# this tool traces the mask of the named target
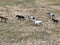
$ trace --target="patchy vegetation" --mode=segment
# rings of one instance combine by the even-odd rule
[[[0,16],[7,17],[8,19],[7,23],[1,22],[0,23],[0,45],[60,45],[60,22],[56,25],[52,23],[52,22],[48,17],[46,13],[49,12],[55,13],[56,17],[54,17],[60,21],[60,6],[59,8],[60,5],[59,2],[59,0],[1,0],[0,3]],[[35,26],[32,22],[28,21],[28,19],[27,15],[30,14],[34,15],[37,19],[41,19],[43,22],[43,26]],[[18,14],[25,16],[26,20],[27,21],[21,21],[16,19],[18,18],[14,17]],[[54,4],[59,4],[59,5],[59,6],[57,5]]]

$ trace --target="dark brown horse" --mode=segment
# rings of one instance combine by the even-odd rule
[[[7,22],[8,18],[1,16],[0,17],[1,21]]]

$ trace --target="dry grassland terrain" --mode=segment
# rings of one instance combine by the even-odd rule
[[[8,18],[7,23],[1,22],[0,23],[0,45],[60,45],[60,22],[56,25],[52,23],[54,22],[51,21],[51,19],[49,19],[46,13],[49,12],[54,13],[56,15],[56,19],[58,19],[60,21],[60,0],[0,0],[0,16],[7,17]],[[36,26],[31,22],[29,21],[27,15],[29,14],[34,15],[37,19],[41,19],[43,22],[43,26]],[[25,16],[26,20],[27,21],[22,21],[16,19],[18,18],[15,17],[17,14]]]

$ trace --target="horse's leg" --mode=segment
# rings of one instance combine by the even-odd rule
[[[55,23],[53,20],[53,25]]]
[[[19,18],[16,19],[19,20]]]
[[[2,22],[2,17],[1,20]]]
[[[23,20],[21,17],[20,20]]]
[[[19,18],[21,21],[25,19],[22,18]]]
[[[26,21],[26,19],[24,18],[22,19]]]
[[[43,26],[42,22],[41,24],[40,22],[41,26]]]
[[[56,26],[58,22],[55,22]]]
[[[5,22],[7,23],[7,19]]]
[[[7,22],[6,18],[4,22],[7,23]]]
[[[25,17],[24,20],[26,21]]]

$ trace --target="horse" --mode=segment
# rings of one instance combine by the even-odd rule
[[[55,14],[53,13],[47,13],[49,17],[50,19],[51,17],[51,19],[55,17]]]
[[[56,25],[59,21],[60,20],[54,19],[52,18],[53,23],[56,23]]]
[[[34,19],[31,21],[36,25],[42,25],[42,20],[38,20]]]
[[[7,22],[8,18],[1,16],[0,17],[2,22],[4,19],[4,22]]]
[[[31,21],[36,18],[32,15],[28,15],[29,21]]]
[[[17,19],[21,19],[20,20],[22,19],[25,20],[25,17],[21,15],[17,15],[15,16],[19,18]]]

